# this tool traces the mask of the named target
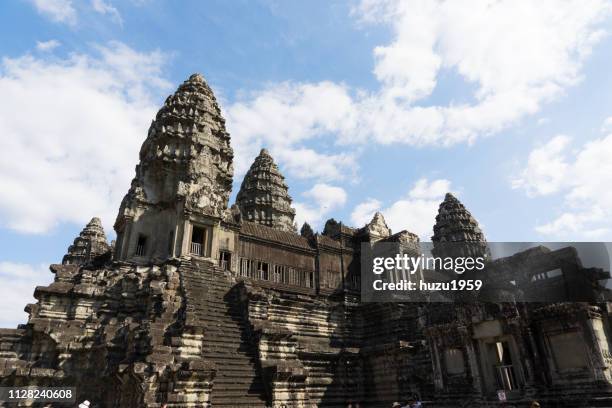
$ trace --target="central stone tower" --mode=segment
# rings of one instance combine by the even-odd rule
[[[178,88],[174,94],[168,97],[149,128],[148,135],[140,150],[140,162],[136,167],[136,174],[129,191],[123,199],[115,225],[117,234],[116,259],[148,262],[189,253],[210,258],[215,252],[213,236],[227,209],[233,174],[233,152],[230,146],[230,137],[225,128],[225,121],[212,91],[200,74],[194,74]]]

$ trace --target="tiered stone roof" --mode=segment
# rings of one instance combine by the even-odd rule
[[[485,237],[480,228],[477,221],[460,201],[452,193],[447,193],[444,200],[440,205],[433,230],[432,242],[486,242]]]
[[[489,255],[486,239],[476,220],[461,202],[452,193],[447,193],[442,203],[440,204],[434,227],[434,233],[431,238],[434,245],[434,253],[438,256],[471,256],[476,257]]]
[[[288,187],[283,176],[272,157],[266,149],[262,149],[245,176],[236,199],[237,204],[245,220],[254,222],[285,231],[296,232],[294,220],[295,214],[295,209],[291,207],[292,200],[288,192]]]
[[[232,184],[233,168],[233,152],[230,146],[230,137],[225,128],[225,121],[211,89],[200,74],[195,74],[179,86],[174,94],[168,97],[149,128],[148,136],[140,149],[140,163],[136,169],[136,175],[129,193],[124,200],[120,217],[126,208],[132,208],[137,201],[146,204],[170,204],[183,200],[187,208],[207,215],[221,216],[227,207]]]
[[[63,258],[62,264],[71,264],[80,265],[88,262],[101,255],[108,253],[111,249],[106,237],[103,227],[99,218],[94,217],[83,229],[80,233],[74,240],[73,244],[69,246],[67,253]]]

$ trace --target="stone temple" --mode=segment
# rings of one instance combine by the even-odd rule
[[[537,274],[524,274],[512,284],[525,292],[544,293],[556,284],[587,291],[602,291],[597,282],[610,276],[604,270],[589,268],[567,269],[577,255],[571,248],[551,251],[541,246],[494,263],[501,303],[426,304],[422,303],[360,303],[360,247],[385,241],[409,250],[420,245],[417,236],[407,231],[392,233],[380,212],[366,225],[355,229],[330,218],[321,234],[304,225],[298,235],[286,181],[269,153],[263,149],[244,178],[234,206],[228,206],[233,178],[233,151],[216,98],[202,76],[195,73],[167,99],[150,126],[130,188],[122,202],[114,226],[118,239],[109,245],[99,219],[94,217],[70,246],[61,263],[50,266],[55,282],[34,289],[35,304],[26,305],[29,321],[15,329],[0,329],[0,386],[76,386],[79,400],[89,399],[94,407],[204,407],[389,407],[416,394],[430,407],[500,406],[498,392],[502,390],[512,406],[523,407],[535,399],[545,407],[612,406],[611,304],[603,296],[599,302],[518,303],[504,297],[508,271],[519,268],[524,258],[535,259],[542,268]],[[449,193],[441,204],[431,238],[435,245],[445,242],[469,242],[482,249],[487,242],[475,219],[458,199]]]

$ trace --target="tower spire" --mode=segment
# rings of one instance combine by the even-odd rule
[[[109,252],[111,248],[107,241],[105,233],[99,218],[93,217],[90,221],[83,229],[78,236],[74,239],[73,244],[68,247],[68,251],[62,260],[62,264],[74,264],[81,265],[87,263],[97,257]]]
[[[434,227],[434,233],[431,238],[435,249],[440,256],[482,256],[487,254],[488,252],[486,239],[477,221],[462,203],[452,193],[447,193],[439,208]]]
[[[294,223],[295,211],[291,206],[292,200],[288,192],[288,187],[283,176],[268,150],[264,148],[254,161],[244,178],[237,196],[236,202],[246,220],[287,231],[296,232],[296,228]]]

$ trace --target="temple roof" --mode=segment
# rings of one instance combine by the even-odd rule
[[[300,248],[305,249],[312,250],[312,248],[309,244],[308,239],[292,232],[281,230],[256,223],[247,221],[242,221],[240,233],[243,235],[250,236],[268,241]]]
[[[262,149],[244,177],[240,190],[237,195],[236,202],[243,216],[247,220],[285,231],[296,232],[294,223],[295,211],[291,206],[292,200],[288,192],[288,187],[282,174],[267,149]]]

